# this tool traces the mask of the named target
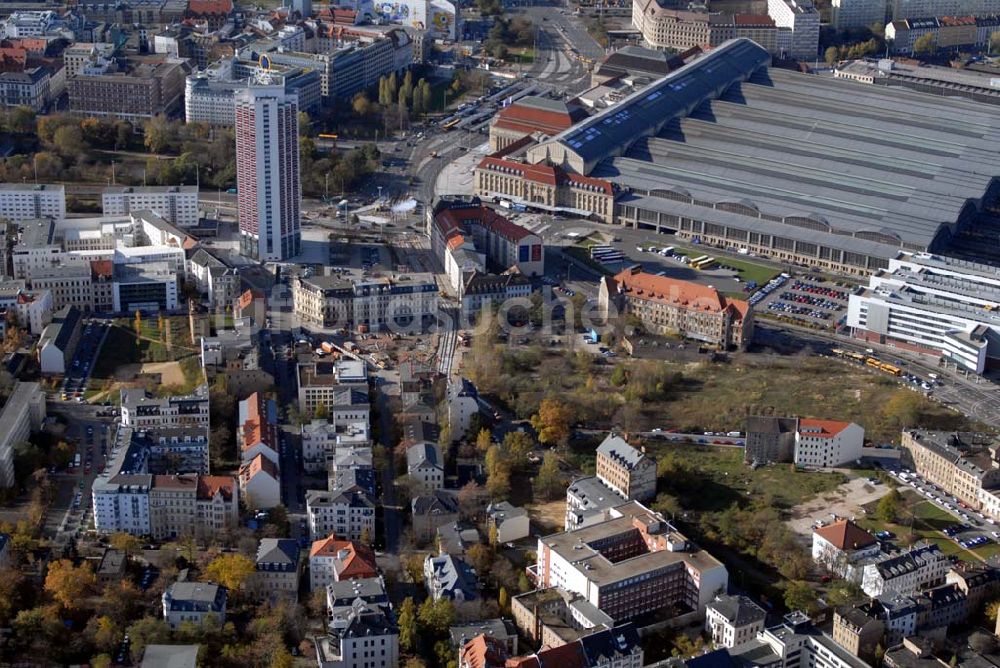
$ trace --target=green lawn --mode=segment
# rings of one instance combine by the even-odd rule
[[[806,472],[788,464],[766,466],[753,470],[743,463],[743,448],[687,444],[674,444],[648,440],[645,444],[646,452],[658,460],[675,457],[687,467],[698,472],[705,483],[695,499],[687,499],[686,507],[698,510],[719,510],[727,508],[738,499],[751,500],[770,495],[775,506],[789,508],[835,489],[848,479],[839,472]]]
[[[859,520],[859,524],[870,531],[888,530],[901,537],[911,533],[916,540],[936,544],[945,555],[955,555],[963,561],[976,562],[987,559],[1000,553],[1000,544],[992,542],[971,550],[963,548],[953,539],[949,538],[940,531],[946,527],[960,523],[959,519],[918,495],[911,490],[903,490],[905,509],[912,513],[913,521],[911,526],[907,520],[902,523],[886,522],[876,519],[873,515],[875,504],[869,504],[867,517]]]
[[[780,273],[780,269],[749,261],[724,256],[717,258],[719,262],[736,269],[739,277],[743,282],[754,281],[759,285],[763,285]],[[679,255],[690,256],[712,255],[712,249],[706,248],[688,248],[675,246],[675,253]]]

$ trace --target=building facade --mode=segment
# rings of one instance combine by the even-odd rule
[[[350,280],[330,276],[294,277],[291,282],[294,313],[300,318],[327,328],[366,329],[370,331],[421,331],[437,317],[439,290],[433,275],[416,273],[403,276]]]
[[[146,186],[142,187],[118,187],[106,189],[102,194],[102,211],[105,216],[128,215],[135,212],[152,211],[171,224],[186,227],[196,227],[199,221],[198,198],[198,189],[194,186]]]
[[[283,261],[299,254],[301,241],[300,222],[301,187],[299,167],[298,132],[298,99],[296,95],[287,93],[283,84],[272,82],[265,73],[262,79],[249,85],[236,96],[235,121],[238,200],[238,215],[241,237],[241,253],[263,261]]]
[[[753,334],[753,310],[746,301],[726,297],[712,287],[644,273],[641,268],[635,267],[621,272],[612,278],[606,277],[601,279],[598,296],[598,304],[601,317],[606,320],[629,314],[636,316],[651,333],[662,335],[678,335],[724,349],[734,348],[743,349],[750,344]]]
[[[328,491],[310,490],[306,492],[306,512],[310,535],[314,540],[324,536],[334,535],[351,541],[361,541],[374,535],[375,527],[375,506],[365,493],[358,488]]]
[[[917,473],[942,490],[945,494],[956,497],[961,502],[976,510],[983,509],[984,491],[997,489],[1000,485],[1000,458],[997,453],[1000,447],[990,435],[967,432],[951,432],[916,430],[909,430],[902,433],[901,445],[908,454]]]

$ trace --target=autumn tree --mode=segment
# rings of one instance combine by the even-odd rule
[[[241,590],[246,582],[256,569],[253,561],[244,555],[236,553],[227,553],[219,556],[212,560],[205,569],[204,579],[221,584],[232,592]]]
[[[484,455],[494,443],[492,436],[489,430],[483,427],[478,433],[476,439],[476,448],[480,455]]]
[[[354,114],[360,117],[366,117],[372,113],[372,106],[371,102],[368,98],[366,93],[360,92],[354,96],[352,103],[352,107]]]
[[[839,59],[839,49],[835,46],[830,46],[825,50],[824,55],[825,60],[828,66],[832,66],[831,67],[837,63]]]
[[[494,560],[495,555],[493,551],[489,546],[478,543],[471,546],[466,553],[466,558],[469,564],[480,574],[485,574],[490,568]]]
[[[498,603],[502,614],[506,614],[509,609],[510,605],[510,598],[508,593],[505,587],[501,586],[498,593]]]
[[[913,44],[913,53],[919,55],[929,55],[934,53],[937,49],[937,38],[935,33],[928,33],[917,37]]]
[[[509,494],[510,489],[511,467],[510,459],[499,445],[493,445],[487,450],[485,460],[487,477],[486,490],[493,499],[505,499]]]
[[[84,603],[83,599],[96,587],[96,577],[90,562],[85,562],[79,566],[75,566],[69,559],[61,559],[49,565],[44,586],[45,590],[59,603],[67,610],[76,610]]]
[[[146,646],[154,644],[162,644],[170,639],[170,629],[164,620],[157,617],[145,616],[130,625],[127,630],[131,643],[131,652],[134,658],[141,657]]]
[[[546,445],[566,445],[570,435],[570,427],[573,416],[572,410],[568,405],[553,397],[544,398],[539,407],[538,413],[531,417],[531,423],[537,432],[539,442]]]
[[[423,631],[434,635],[441,636],[447,633],[455,618],[455,612],[454,605],[450,599],[442,597],[436,601],[430,598],[425,599],[418,612],[418,620]]]
[[[503,442],[504,448],[516,465],[522,463],[532,451],[534,447],[534,443],[530,435],[522,431],[511,431],[506,434]]]
[[[111,535],[109,542],[110,546],[114,549],[119,550],[125,553],[127,558],[132,556],[141,549],[142,543],[139,537],[123,532],[119,532]]]
[[[406,652],[411,652],[415,649],[418,636],[417,617],[417,609],[412,597],[406,597],[401,604],[398,617],[399,639],[400,647]]]

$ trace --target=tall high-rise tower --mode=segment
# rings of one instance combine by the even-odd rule
[[[279,76],[270,74],[265,56],[259,72],[252,77],[247,88],[237,92],[235,104],[235,124],[239,225],[241,236],[241,253],[262,261],[283,261],[300,253],[300,214],[301,192],[298,138],[298,102],[296,93],[287,93]]]

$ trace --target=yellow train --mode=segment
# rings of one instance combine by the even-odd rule
[[[838,348],[834,348],[831,352],[836,356],[863,364],[893,376],[898,376],[902,375],[902,369],[894,365],[880,360],[876,357]]]

